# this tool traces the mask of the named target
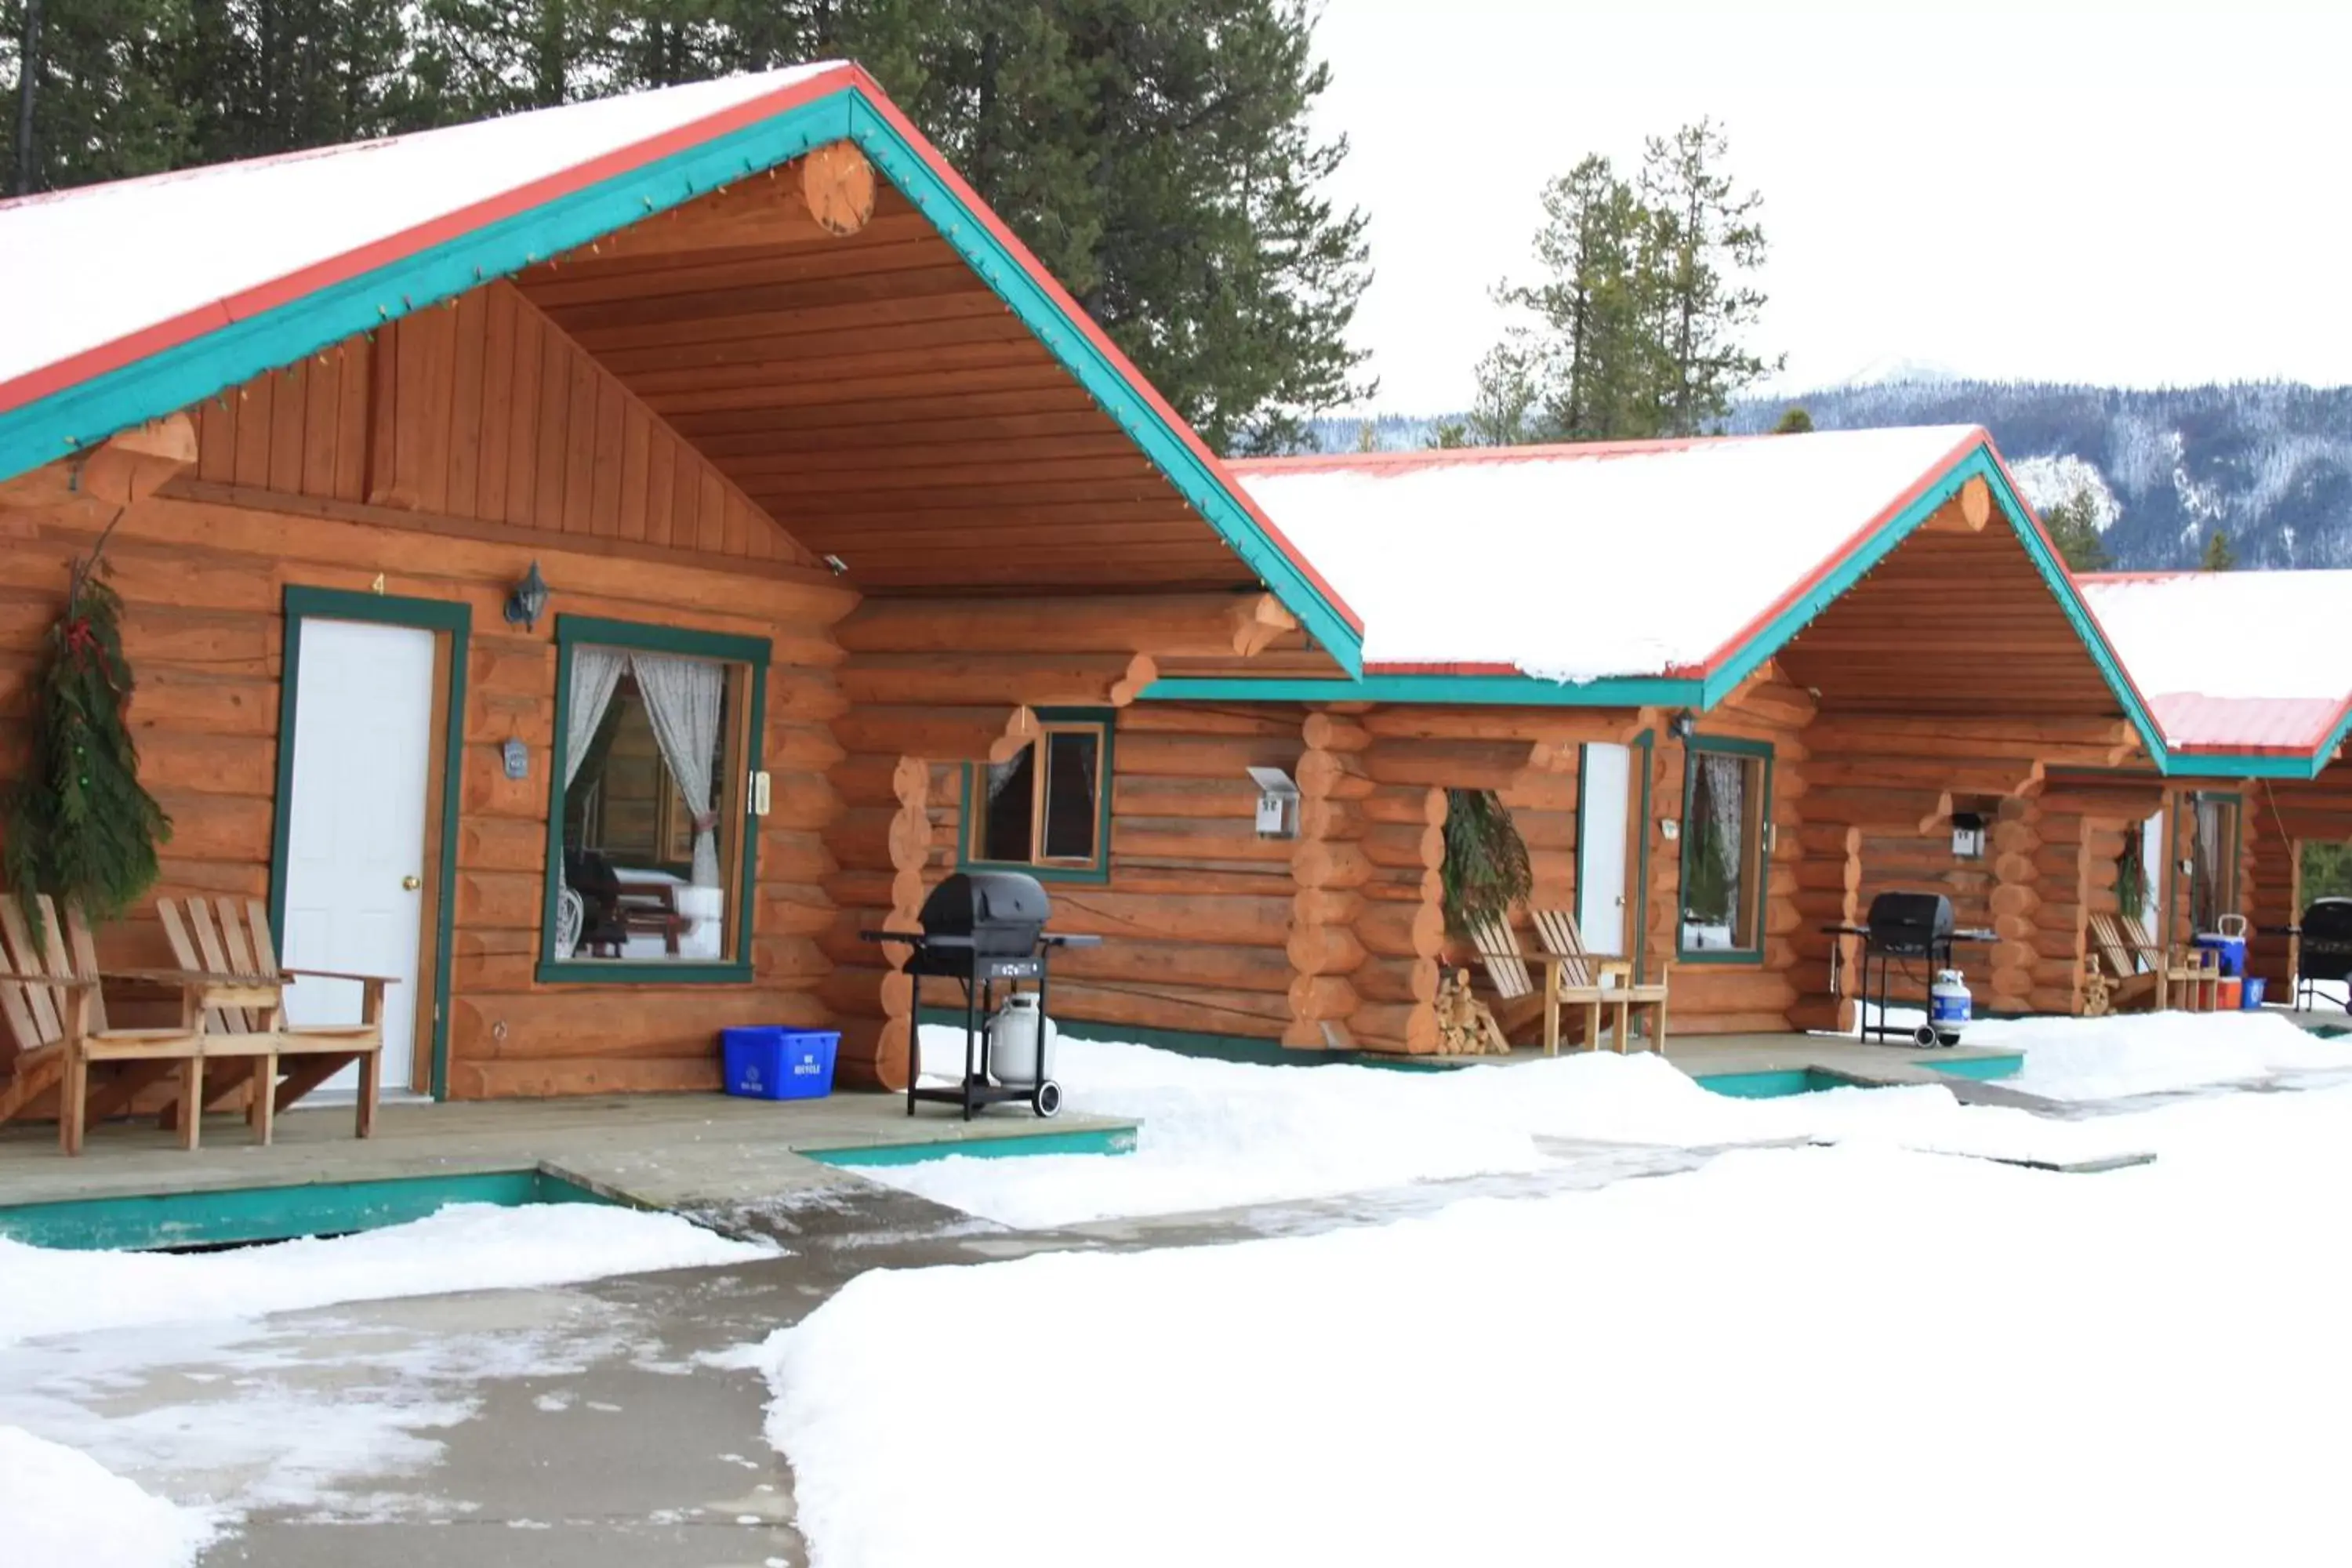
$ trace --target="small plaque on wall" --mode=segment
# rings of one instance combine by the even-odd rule
[[[529,776],[529,749],[523,742],[516,738],[509,738],[501,744],[501,754],[505,776],[510,780],[522,780]]]

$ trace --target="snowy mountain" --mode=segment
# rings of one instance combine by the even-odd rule
[[[2352,567],[2352,387],[2320,388],[2273,382],[2143,391],[2051,384],[2007,384],[1916,376],[1845,384],[1805,395],[1752,399],[1736,408],[1729,428],[1740,433],[1769,429],[1791,405],[1805,407],[1820,429],[1955,423],[1979,423],[1990,429],[2028,498],[2038,508],[2089,489],[2116,568],[2189,567],[2200,562],[2210,530],[2224,531],[2241,565],[2273,567]],[[1370,421],[1379,449],[1412,449],[1429,445],[1435,417],[1383,415]],[[1364,420],[1335,416],[1317,423],[1316,435],[1323,450],[1345,451],[1360,445]]]

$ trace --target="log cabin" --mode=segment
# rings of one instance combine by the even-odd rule
[[[912,924],[946,775],[999,766],[1025,781],[991,816],[990,854],[1056,861],[1098,854],[1116,715],[1160,676],[1226,674],[1261,658],[1339,679],[1359,669],[1360,622],[1205,447],[859,68],[829,64],[580,104],[400,138],[0,204],[0,783],[24,770],[35,663],[76,561],[99,553],[122,604],[142,779],[172,818],[158,894],[264,900],[289,964],[398,977],[386,1026],[386,1081],[445,1099],[715,1089],[715,1030],[733,1023],[841,1027],[847,1082],[898,1082],[908,1054],[905,986],[860,929]],[[169,963],[156,920],[144,909],[100,934],[110,964]],[[1189,896],[1123,893],[1167,920],[1185,920]],[[292,1010],[330,1015],[351,998],[298,986]],[[0,1038],[0,1106],[37,1116],[38,1097],[5,1098],[11,1038]]]
[[[2077,1006],[2086,919],[2076,883],[2084,802],[2049,797],[2063,770],[2120,768],[2148,752],[2150,717],[1982,430],[1951,429],[1274,459],[1230,464],[1244,487],[1364,618],[1363,670],[1350,678],[1284,668],[1285,654],[1212,675],[1166,671],[1121,713],[1104,859],[1065,873],[1063,920],[1118,939],[1074,961],[1056,1011],[1112,1034],[1412,1054],[1437,1049],[1436,986],[1468,951],[1446,931],[1439,875],[1449,789],[1496,790],[1529,845],[1535,907],[1574,910],[1591,950],[1626,955],[1646,977],[1672,969],[1675,1032],[1763,1032],[1852,1026],[1853,925],[1881,889],[1936,888],[1998,940],[1966,958],[1990,1011],[2069,1011]],[[1295,839],[1262,837],[1247,820],[1255,767],[1285,774],[1298,794]],[[930,871],[945,869],[993,833],[985,823],[941,810]],[[940,776],[933,792],[962,807],[975,784]],[[1974,826],[1973,849],[1956,849],[1954,826]]]
[[[2153,721],[1980,430],[1952,429],[1234,463],[1216,459],[865,76],[833,65],[644,94],[380,142],[0,205],[1,778],[21,768],[30,662],[74,560],[101,547],[126,606],[144,778],[174,819],[161,892],[265,899],[290,956],[404,975],[395,1082],[445,1099],[714,1088],[719,1026],[839,1026],[847,1082],[898,1087],[910,1068],[909,989],[862,929],[911,929],[927,889],[958,867],[1021,867],[1052,884],[1058,928],[1109,939],[1062,965],[1055,1011],[1076,1029],[1221,1048],[1433,1052],[1438,977],[1464,955],[1440,905],[1447,790],[1496,790],[1530,845],[1538,906],[1576,909],[1592,945],[1674,975],[1677,1030],[1776,1030],[1850,1023],[1837,936],[1882,887],[1938,885],[2000,938],[1979,966],[1995,1009],[2066,1010],[2084,956],[2085,829],[2118,770],[2162,752]],[[158,962],[158,931],[136,916],[103,935],[122,962]],[[1975,818],[1983,851],[1955,854],[1952,825]]]
[[[2185,942],[2224,913],[2243,913],[2254,927],[2248,973],[2263,978],[2274,1002],[2291,996],[2298,955],[2291,929],[2308,901],[2302,879],[2305,844],[2352,842],[2352,769],[2341,758],[2352,715],[2352,651],[2339,632],[2352,571],[2252,571],[2093,574],[2080,579],[2084,595],[2152,708],[2162,744],[2132,773],[2095,781],[2107,804],[2097,859],[2122,860],[2126,881],[2137,880],[2155,924],[2173,942]],[[2114,908],[2113,879],[2086,894]]]

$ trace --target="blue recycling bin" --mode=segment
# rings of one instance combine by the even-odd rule
[[[840,1036],[838,1032],[795,1030],[774,1026],[730,1027],[721,1031],[724,1087],[729,1095],[775,1100],[824,1098],[831,1092]]]

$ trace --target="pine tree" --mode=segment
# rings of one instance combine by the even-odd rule
[[[2237,564],[2235,555],[2230,545],[2225,532],[2216,528],[2208,531],[2200,566],[2202,571],[2214,572],[2233,570]]]
[[[1547,274],[1541,282],[1498,288],[1497,300],[1534,314],[1542,348],[1533,372],[1541,388],[1537,427],[1544,439],[1580,440],[1619,434],[1645,375],[1639,317],[1641,280],[1635,270],[1641,235],[1646,220],[1632,186],[1618,176],[1607,158],[1591,154],[1547,187],[1544,196],[1545,221],[1536,238],[1536,253]]]
[[[1790,434],[1811,433],[1816,428],[1809,410],[1800,405],[1792,405],[1785,411],[1774,426],[1774,434]]]
[[[1467,445],[1511,447],[1540,439],[1536,417],[1542,399],[1544,368],[1541,352],[1524,330],[1514,331],[1482,358],[1477,370],[1477,392],[1465,420]]]
[[[1479,366],[1480,404],[1491,412],[1481,437],[1497,441],[1600,439],[1693,435],[1721,426],[1734,395],[1781,362],[1761,358],[1743,346],[1765,300],[1761,292],[1741,279],[1762,263],[1766,241],[1756,218],[1761,196],[1740,193],[1719,166],[1728,145],[1718,129],[1704,120],[1666,138],[1650,138],[1640,175],[1628,183],[1603,156],[1589,156],[1547,187],[1535,250],[1544,271],[1537,282],[1499,287],[1496,298],[1523,315]]]
[[[0,179],[14,195],[153,173],[178,166],[192,156],[191,115],[178,97],[174,63],[188,37],[188,0],[0,0],[0,84],[9,111],[0,117]]]
[[[2087,488],[2043,510],[2042,521],[2052,542],[2071,571],[2081,573],[2104,571],[2111,563],[2097,521],[2099,510],[2096,499]]]
[[[1763,200],[1759,192],[1741,193],[1721,166],[1729,144],[1721,129],[1705,118],[1666,138],[1649,138],[1638,187],[1649,218],[1643,303],[1650,312],[1652,346],[1658,356],[1654,422],[1658,435],[1692,436],[1720,426],[1736,395],[1785,361],[1761,358],[1743,347],[1742,337],[1759,317],[1766,296],[1740,279],[1762,266],[1767,242],[1757,216]]]

